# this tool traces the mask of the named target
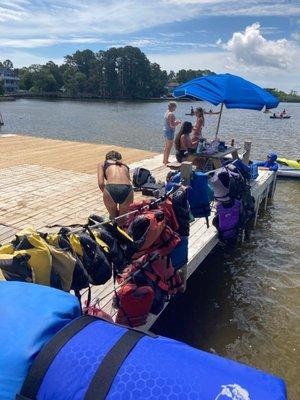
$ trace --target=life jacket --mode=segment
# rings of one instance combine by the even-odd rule
[[[180,243],[171,251],[170,255],[173,267],[175,271],[181,268],[187,264],[188,260],[188,237],[184,236],[180,236]]]
[[[241,202],[238,200],[234,200],[232,206],[226,208],[223,203],[217,203],[217,227],[219,235],[220,240],[223,241],[233,240],[237,237],[240,225],[240,220]]]
[[[0,247],[0,267],[6,280],[17,280],[35,283],[50,286],[68,291],[73,288],[73,277],[76,270],[76,259],[67,251],[55,248],[54,246],[48,245],[46,241],[32,228],[27,228],[16,235],[16,238],[9,244]],[[82,288],[88,286],[87,276],[81,271],[80,279]]]
[[[208,180],[207,175],[201,172],[197,171],[192,173],[192,177],[188,191],[188,198],[192,214],[195,218],[199,218],[204,217],[207,219],[211,212],[208,196]]]
[[[258,176],[259,175],[258,172],[258,166],[255,164],[253,163],[249,165],[250,169],[250,178],[251,180],[255,180]]]
[[[77,233],[73,233],[67,228],[63,228],[56,234],[45,235],[48,243],[54,244],[70,251],[80,260],[88,276],[89,283],[96,285],[101,285],[107,282],[112,277],[112,268],[107,256],[108,252],[108,248],[104,241],[101,247],[87,232]],[[76,283],[79,278],[75,274],[74,279],[75,286],[81,286]]]
[[[175,215],[178,222],[179,228],[175,231],[181,236],[189,236],[190,230],[190,221],[189,223],[190,215],[190,206],[188,200],[187,191],[186,187],[180,186],[172,195],[172,204]]]
[[[138,248],[136,244],[131,237],[126,231],[119,227],[115,224],[111,223],[105,223],[95,228],[92,226],[96,223],[94,221],[98,222],[102,222],[102,218],[91,214],[89,218],[89,222],[90,226],[89,230],[92,235],[100,247],[104,250],[106,255],[110,262],[114,264],[114,266],[118,272],[122,271]]]
[[[159,209],[163,211],[165,216],[167,225],[174,231],[177,232],[179,228],[179,224],[174,210],[172,200],[168,198],[165,199],[165,200],[160,203],[159,202],[158,209]]]
[[[152,398],[192,398],[196,400],[213,399],[229,399],[287,400],[286,385],[282,379],[239,363],[196,349],[181,342],[147,333],[110,323],[91,316],[84,316],[76,319],[62,329],[44,347],[36,358],[20,391],[19,399],[58,400],[85,398],[87,400],[120,399],[146,400]]]
[[[116,292],[113,303],[118,310],[115,320],[115,322],[124,325],[135,327],[143,325],[146,323],[153,301],[154,297],[154,293],[153,289],[149,286],[142,286],[138,287],[132,283],[126,283]]]
[[[152,211],[147,211],[139,215],[133,220],[128,229],[128,232],[135,242],[138,247],[138,251],[133,255],[133,258],[136,259],[150,251],[153,244],[157,242],[161,234],[166,226],[166,222],[165,217],[163,212],[159,211],[151,210]]]
[[[84,288],[88,287],[91,282],[91,278],[88,273],[80,257],[73,250],[68,238],[64,235],[66,234],[56,233],[45,234],[39,233],[42,237],[47,243],[50,249],[55,249],[55,252],[62,251],[66,252],[75,259],[75,264],[73,273],[71,281],[71,286],[69,290],[72,289],[77,293]],[[61,230],[64,232],[64,229]],[[68,232],[68,230],[65,231]]]
[[[149,255],[149,254],[143,256],[137,260],[133,261],[124,271],[122,275],[118,277],[118,283],[123,283],[126,279],[140,287],[151,286],[155,294],[150,313],[157,314],[163,309],[165,301],[169,300],[169,296],[177,293],[177,291],[181,290],[182,284],[181,275],[175,271],[172,265],[171,258],[168,256],[162,256],[157,253]]]
[[[107,282],[111,278],[112,274],[112,268],[105,254],[102,250],[98,245],[96,241],[91,238],[87,233],[81,233],[77,234],[71,233],[68,238],[73,251],[77,254],[81,260],[90,278],[90,283],[94,285],[101,285]]]

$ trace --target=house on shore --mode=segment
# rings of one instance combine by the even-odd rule
[[[171,96],[174,89],[176,89],[180,84],[177,82],[168,82],[167,86],[166,84],[167,94],[169,96]]]
[[[0,66],[0,79],[3,83],[4,92],[7,93],[15,93],[19,92],[19,84],[20,78],[16,76],[13,70],[3,67]]]

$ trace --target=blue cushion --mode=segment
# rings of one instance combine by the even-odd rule
[[[8,282],[2,281],[0,285],[1,311],[0,326],[0,341],[1,345],[0,360],[0,386],[1,400],[8,400],[14,399],[17,392],[19,392],[31,364],[45,343],[61,329],[73,319],[80,315],[80,306],[77,298],[68,293],[45,286],[22,282]]]

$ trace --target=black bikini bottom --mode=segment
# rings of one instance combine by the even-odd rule
[[[131,192],[133,190],[131,185],[123,184],[106,184],[105,187],[108,192],[116,204],[121,204],[126,200],[128,196]]]

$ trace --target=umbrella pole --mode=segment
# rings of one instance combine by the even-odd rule
[[[215,137],[217,138],[219,130],[220,124],[222,113],[224,103],[222,103],[221,106],[220,112],[218,120],[217,128]]]

